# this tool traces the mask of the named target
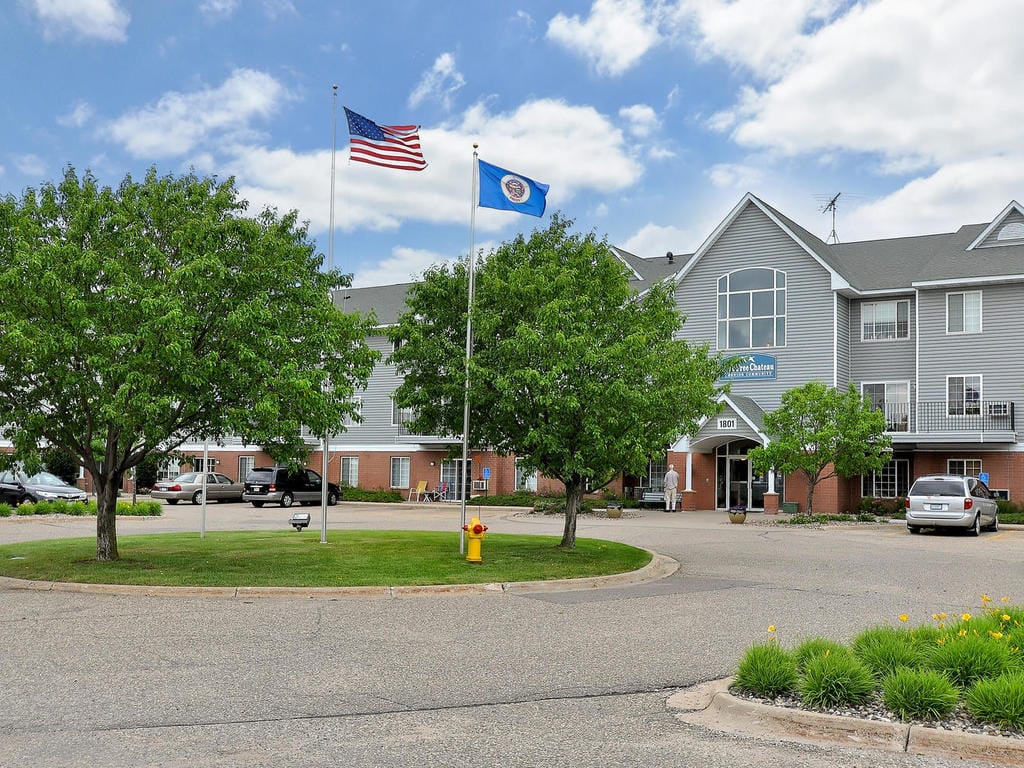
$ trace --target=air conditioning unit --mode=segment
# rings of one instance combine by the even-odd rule
[[[473,480],[473,491],[481,491],[486,492],[488,489],[488,480],[484,479],[479,480]]]
[[[989,416],[1001,417],[1008,416],[1008,403],[1004,402],[996,402],[987,404],[987,412]]]

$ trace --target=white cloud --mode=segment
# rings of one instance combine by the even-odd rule
[[[238,8],[240,4],[240,0],[202,0],[199,4],[200,13],[211,19],[223,19],[231,17]]]
[[[736,163],[723,163],[712,166],[707,173],[710,180],[715,187],[734,190],[749,191],[757,187],[765,177],[765,173],[763,169],[754,166]]]
[[[402,246],[397,246],[392,249],[391,256],[377,262],[370,268],[356,269],[353,274],[352,287],[356,288],[369,286],[388,285],[418,280],[426,269],[437,264],[455,262],[459,258],[450,254],[442,254],[428,250]]]
[[[285,16],[298,16],[299,14],[297,9],[291,0],[263,0],[263,11],[267,18],[273,21]]]
[[[170,92],[163,95],[157,103],[123,115],[110,123],[110,135],[135,156],[149,158],[181,156],[213,136],[237,139],[251,134],[249,124],[252,119],[271,115],[288,96],[283,86],[268,74],[249,69],[238,69],[220,86],[189,93]]]
[[[622,249],[643,258],[651,258],[664,255],[669,252],[677,254],[685,253],[692,249],[694,234],[687,230],[671,226],[663,226],[652,223],[648,223],[620,245]],[[682,267],[682,261],[677,258],[677,263]]]
[[[619,109],[619,116],[626,122],[629,133],[638,138],[645,138],[659,128],[659,120],[653,108],[643,104],[633,105]]]
[[[81,101],[77,101],[67,113],[57,118],[58,124],[66,127],[81,128],[90,122],[93,118],[95,114],[95,110],[93,106],[87,102]]]
[[[464,85],[464,78],[456,68],[454,54],[446,52],[439,55],[430,70],[424,72],[420,81],[410,95],[408,101],[409,107],[416,107],[426,100],[431,99],[438,101],[446,110],[450,109],[452,96]]]
[[[915,179],[891,194],[842,215],[843,228],[857,233],[857,239],[927,233],[948,232],[966,224],[990,221],[1013,199],[1020,200],[1024,173],[1024,152],[1018,147],[1013,152],[948,164],[928,176]]]
[[[578,16],[568,16],[560,12],[549,21],[547,32],[547,38],[588,60],[597,72],[604,75],[620,75],[632,67],[651,49],[659,43],[660,35],[655,10],[640,0],[595,0],[591,8],[590,16],[583,20]]]
[[[26,176],[41,179],[46,175],[47,169],[45,161],[37,155],[29,153],[25,154],[12,156],[11,160],[18,172]]]
[[[469,224],[472,144],[486,137],[479,150],[481,158],[550,185],[547,210],[553,210],[583,190],[612,191],[631,186],[640,176],[643,168],[630,156],[623,134],[605,117],[589,106],[575,106],[552,100],[536,100],[507,113],[492,113],[481,103],[466,111],[458,123],[420,130],[421,141],[429,166],[425,171],[414,173],[387,170],[348,161],[346,146],[338,147],[335,216],[338,229],[396,229],[405,221]],[[298,209],[315,234],[328,229],[330,205],[330,151],[298,152],[239,143],[229,150],[219,172],[236,176],[243,196],[251,201],[255,210],[270,204],[282,210]],[[475,219],[479,231],[498,231],[509,224],[509,213],[480,208]]]
[[[128,38],[126,32],[130,17],[117,0],[30,0],[29,6],[36,14],[42,23],[45,38],[50,40],[67,35],[80,38],[89,38],[112,42],[122,42]]]

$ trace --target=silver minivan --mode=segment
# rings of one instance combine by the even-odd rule
[[[966,529],[976,537],[982,529],[998,531],[998,509],[996,499],[986,485],[977,477],[939,474],[922,476],[916,479],[910,489],[906,502],[906,524],[910,533],[915,534],[923,527],[949,527]]]

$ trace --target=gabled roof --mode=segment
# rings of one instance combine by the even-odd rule
[[[334,292],[334,304],[344,312],[358,312],[364,315],[375,314],[378,327],[384,327],[396,324],[400,314],[406,310],[406,298],[413,283],[404,283],[394,285],[344,289]]]
[[[1013,200],[1007,206],[975,239],[967,248],[967,250],[973,250],[986,240],[992,232],[998,228],[1009,217],[1011,213],[1015,212],[1020,216],[1024,217],[1024,210],[1017,201]]]

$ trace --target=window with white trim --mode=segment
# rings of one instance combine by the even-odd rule
[[[909,430],[910,399],[910,387],[909,382],[903,382],[865,382],[861,385],[863,397],[870,403],[871,407],[877,410],[882,410],[886,417],[887,431],[893,432]]]
[[[218,462],[218,460],[212,457],[210,457],[204,461],[204,457],[195,457],[190,459],[194,471],[199,473],[206,472],[210,472],[214,471],[215,467]]]
[[[721,276],[718,281],[718,349],[746,349],[784,346],[786,337],[786,273],[768,268],[747,268]]]
[[[363,400],[361,396],[353,396],[349,401],[353,407],[354,413],[349,413],[345,415],[343,422],[347,427],[360,422],[362,417]]]
[[[982,291],[968,291],[966,292],[955,292],[946,294],[946,334],[973,334],[982,332]]]
[[[909,300],[896,300],[892,301],[862,303],[861,308],[861,315],[862,341],[870,341],[904,339],[909,338]]]
[[[391,457],[390,488],[406,489],[409,487],[410,461],[410,457]]]
[[[975,459],[957,458],[947,460],[947,473],[953,475],[978,476],[983,472],[981,459]]]
[[[863,475],[861,494],[863,498],[896,498],[906,496],[910,485],[909,459],[892,459],[878,471]]]
[[[537,485],[538,473],[536,469],[527,472],[524,468],[522,460],[517,458],[515,461],[515,491],[522,491],[537,492]]]
[[[979,415],[981,411],[982,389],[982,375],[956,375],[946,377],[947,383],[947,414],[951,416],[974,415]]]
[[[358,472],[359,460],[357,456],[341,456],[340,484],[344,486],[353,487],[358,487]]]
[[[413,410],[410,408],[400,408],[394,398],[392,398],[392,426],[399,426],[412,420],[413,416]]]

